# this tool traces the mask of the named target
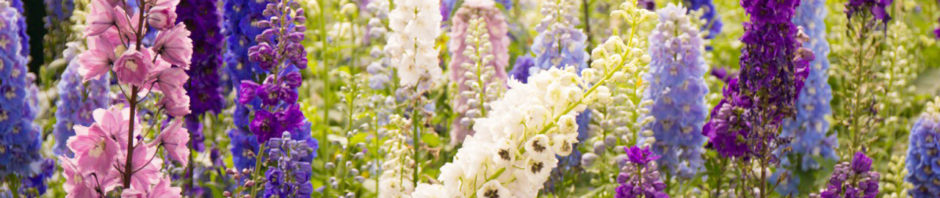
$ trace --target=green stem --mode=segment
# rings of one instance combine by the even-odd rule
[[[420,128],[419,126],[420,122],[420,118],[418,108],[420,108],[420,95],[417,95],[417,99],[415,100],[415,104],[412,108],[412,117],[413,139],[413,147],[414,149],[413,156],[415,164],[415,169],[413,172],[413,176],[412,180],[413,186],[417,186],[419,178],[419,174],[421,166],[420,163],[420,157],[419,153],[420,149],[419,147],[420,139]],[[416,87],[416,95],[418,93]]]
[[[261,143],[260,145],[259,143],[259,149],[257,155],[255,166],[252,175],[250,176],[251,180],[255,183],[251,187],[251,189],[250,193],[251,197],[257,197],[256,195],[260,188],[259,187],[261,184],[259,179],[262,177],[258,177],[262,175],[261,171],[265,152],[264,151],[265,144]]]
[[[19,189],[19,183],[20,185],[19,179],[16,175],[12,174],[9,174],[8,178],[8,186],[10,189],[10,191],[13,196],[13,198],[19,198],[21,193],[17,192]]]

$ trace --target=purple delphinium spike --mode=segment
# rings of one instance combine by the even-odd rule
[[[863,198],[875,198],[880,190],[878,184],[880,176],[879,172],[871,171],[872,160],[862,152],[856,152],[851,163],[845,162],[836,165],[834,169],[831,177],[825,188],[818,194],[811,194],[810,197],[819,198],[840,198],[844,197]]]
[[[622,167],[616,181],[620,184],[616,189],[615,193],[615,198],[635,198],[639,197],[656,198],[666,198],[670,197],[664,191],[666,186],[661,179],[656,167],[649,164],[660,157],[651,151],[649,147],[641,148],[636,146],[624,148],[628,158],[627,163]]]
[[[219,113],[224,105],[220,81],[221,55],[222,39],[221,28],[219,24],[220,17],[216,9],[217,0],[182,0],[177,9],[178,16],[177,21],[183,22],[190,31],[193,42],[193,53],[191,61],[191,69],[186,72],[191,78],[184,86],[190,98],[190,103],[191,114],[187,115],[186,127],[190,133],[192,146],[196,151],[203,151],[203,141],[199,117],[208,112]]]

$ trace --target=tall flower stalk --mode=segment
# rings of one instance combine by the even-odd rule
[[[495,8],[493,0],[476,0],[465,2],[455,14],[450,35],[452,39],[450,44],[452,57],[450,64],[451,77],[457,85],[459,93],[453,102],[453,106],[458,114],[452,125],[451,132],[451,144],[459,143],[468,135],[472,135],[472,120],[479,117],[485,117],[489,108],[487,103],[497,99],[505,87],[505,81],[507,77],[505,70],[509,60],[508,49],[509,45],[508,28],[501,11]]]
[[[934,197],[940,194],[940,184],[933,182],[940,180],[940,175],[935,168],[936,161],[940,159],[937,146],[940,135],[940,97],[937,97],[926,105],[924,112],[912,127],[910,133],[910,143],[908,149],[906,160],[906,168],[909,174],[905,175],[905,181],[913,184],[913,188],[908,191],[909,195],[918,198]]]
[[[21,180],[25,182],[28,178],[33,177],[42,173],[40,167],[44,160],[40,154],[41,142],[41,133],[33,121],[36,115],[35,101],[30,99],[35,93],[29,90],[30,85],[33,84],[27,66],[27,57],[20,52],[24,47],[20,41],[26,41],[28,37],[22,37],[19,33],[25,30],[24,24],[20,23],[24,17],[7,1],[0,1],[0,45],[0,87],[0,117],[0,159],[0,179],[3,179],[11,191],[12,197],[18,197],[22,195],[31,196],[38,196],[31,193],[26,189],[35,188],[27,185],[22,187]]]
[[[75,157],[60,157],[66,173],[66,189],[70,197],[102,196],[109,191],[118,187],[122,188],[122,196],[151,196],[156,194],[179,195],[181,189],[169,186],[169,178],[162,173],[163,161],[157,157],[161,152],[170,159],[184,165],[188,163],[189,150],[186,146],[189,140],[186,129],[182,128],[182,117],[190,113],[189,99],[182,84],[189,78],[184,71],[189,69],[192,52],[192,42],[184,24],[175,23],[175,10],[179,0],[138,1],[136,5],[102,0],[94,0],[86,20],[88,25],[85,30],[89,49],[80,54],[78,71],[85,81],[101,79],[106,75],[114,75],[119,85],[120,94],[127,101],[122,104],[113,105],[106,109],[97,109],[92,114],[95,122],[89,126],[74,126],[76,135],[67,140],[68,146],[75,153]],[[151,31],[157,32],[152,44],[145,45],[145,34]]]
[[[809,61],[814,59],[812,52],[805,48],[800,48],[802,40],[798,40],[799,29],[791,21],[800,2],[796,0],[777,1],[771,2],[767,0],[745,0],[740,2],[750,16],[751,21],[744,24],[745,32],[741,39],[744,44],[740,65],[741,70],[738,76],[732,77],[723,91],[724,98],[711,110],[711,118],[703,129],[703,134],[710,138],[710,147],[714,149],[724,158],[731,158],[739,162],[740,167],[757,167],[758,170],[742,169],[744,179],[738,182],[747,182],[754,186],[738,185],[745,187],[755,187],[760,191],[751,196],[766,197],[769,181],[766,169],[779,161],[772,152],[786,144],[788,140],[779,136],[782,120],[796,115],[796,104],[808,72]],[[745,193],[751,191],[739,191]]]

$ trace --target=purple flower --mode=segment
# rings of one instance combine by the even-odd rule
[[[851,0],[845,4],[846,7],[845,12],[847,16],[850,20],[854,17],[864,17],[864,13],[869,13],[873,16],[876,21],[880,21],[885,24],[893,18],[888,14],[886,9],[894,0]]]
[[[653,154],[649,146],[642,148],[635,146],[631,146],[633,147],[624,148],[630,162],[640,165],[645,166],[650,162],[660,158],[660,156]]]
[[[871,168],[872,163],[872,159],[871,159],[862,152],[857,152],[855,155],[853,160],[851,164],[851,168],[857,173],[861,173],[868,172]]]
[[[271,113],[265,110],[260,110],[255,112],[255,115],[249,126],[250,130],[257,138],[258,142],[265,142],[269,139],[276,136],[277,132],[280,132],[279,126],[276,122],[274,114]]]
[[[240,104],[246,104],[253,100],[257,95],[257,91],[260,87],[261,86],[256,83],[252,81],[246,80],[241,82],[238,93],[238,99],[237,99]]]

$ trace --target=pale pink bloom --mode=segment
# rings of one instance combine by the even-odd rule
[[[189,38],[190,32],[183,23],[179,23],[171,29],[159,32],[154,42],[153,50],[160,55],[163,59],[172,64],[182,67],[187,70],[189,69],[191,59],[193,51],[193,47],[191,38]]]
[[[115,24],[121,35],[126,40],[133,42],[137,41],[136,34],[139,30],[146,33],[147,31],[146,27],[143,29],[138,29],[140,24],[140,14],[133,14],[133,12],[129,15],[121,6],[117,6],[114,10]]]
[[[164,69],[155,73],[148,82],[147,84],[154,86],[153,88],[163,93],[167,97],[176,97],[181,94],[185,94],[185,90],[182,85],[187,81],[189,77],[182,68],[176,67],[170,68]]]
[[[149,188],[149,185],[156,183],[159,178],[162,174],[160,171],[163,163],[163,159],[156,154],[157,149],[151,145],[147,144],[139,144],[135,146],[131,169],[133,172],[130,183],[132,188],[144,189]],[[126,167],[125,165],[127,152],[125,152],[118,156],[116,160],[120,167],[122,172]]]
[[[190,106],[190,98],[186,93],[185,89],[175,89],[181,93],[165,95],[157,104],[161,106],[166,109],[167,113],[168,114],[174,117],[179,117],[187,115],[191,113]]]
[[[127,50],[115,61],[114,70],[120,83],[134,85],[143,88],[147,78],[150,73],[153,66],[152,57],[148,50],[139,51],[132,48]]]
[[[98,197],[98,193],[94,190],[96,182],[94,177],[85,177],[85,173],[82,173],[72,160],[63,156],[59,156],[59,161],[63,170],[63,176],[67,179],[63,185],[64,190],[67,192],[66,198],[75,198]]]
[[[89,49],[81,53],[78,58],[79,64],[79,73],[83,76],[83,80],[86,81],[99,78],[99,77],[108,73],[112,64],[116,59],[114,52],[115,48],[120,45],[119,41],[112,40],[115,32],[107,31],[102,34],[88,38],[88,45]]]
[[[88,24],[85,30],[86,36],[95,36],[101,33],[114,26],[116,22],[115,18],[114,7],[108,0],[92,0],[91,5],[90,12],[86,15],[86,19]]]
[[[143,189],[137,188],[131,187],[133,188],[123,191],[121,197],[124,198],[176,198],[181,197],[181,188],[175,187],[170,186],[171,181],[168,177],[164,176],[153,188]]]
[[[172,120],[167,128],[163,129],[160,135],[158,144],[162,144],[164,147],[170,158],[181,163],[184,167],[188,162],[188,158],[190,154],[189,149],[187,145],[190,138],[187,129],[182,128],[182,123],[181,119],[177,118],[177,119]]]
[[[179,0],[158,0],[155,6],[150,9],[148,19],[148,23],[155,28],[162,30],[166,30],[172,27],[176,21],[177,16],[176,12],[176,8],[179,3]]]
[[[111,163],[115,159],[115,155],[118,154],[119,147],[117,142],[110,138],[96,123],[90,127],[78,126],[72,127],[75,131],[76,135],[70,138],[67,142],[68,147],[75,153],[79,167],[82,173],[89,173],[93,172],[102,175],[106,173],[112,168]]]
[[[97,126],[104,131],[107,136],[118,144],[122,150],[126,150],[128,148],[127,143],[127,138],[129,126],[129,114],[130,116],[129,108],[117,108],[115,105],[107,109],[97,109],[91,113],[95,121]],[[138,123],[136,118],[134,122],[135,126],[135,134],[139,134],[141,127]]]

